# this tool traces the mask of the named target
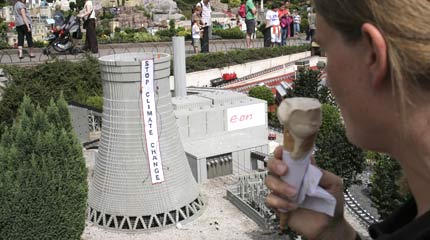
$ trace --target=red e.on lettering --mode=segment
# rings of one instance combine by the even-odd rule
[[[243,114],[239,116],[235,114],[236,115],[231,116],[230,121],[231,123],[244,122],[242,121],[252,120],[252,113],[250,114]]]

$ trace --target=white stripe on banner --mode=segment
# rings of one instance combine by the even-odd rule
[[[148,60],[143,60],[141,63],[141,70],[142,74],[141,79],[141,95],[142,107],[144,123],[144,128],[146,139],[147,155],[149,163],[151,178],[153,184],[160,183],[164,181],[164,177],[161,159],[159,144],[158,132],[157,123],[157,112],[155,104],[154,79],[154,62],[152,58]]]

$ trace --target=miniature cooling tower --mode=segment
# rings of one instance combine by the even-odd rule
[[[110,229],[127,231],[153,229],[162,229],[180,222],[190,221],[200,215],[205,205],[199,194],[199,190],[191,171],[179,136],[171,101],[169,81],[170,69],[170,55],[166,54],[138,53],[128,53],[101,57],[100,64],[104,92],[103,115],[103,124],[98,155],[95,163],[93,179],[89,193],[87,216],[88,220],[99,226]]]

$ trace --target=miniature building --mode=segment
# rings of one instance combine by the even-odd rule
[[[49,30],[47,25],[46,22],[40,19],[38,19],[32,21],[32,32],[33,40],[42,41],[48,34]]]
[[[180,134],[189,163],[195,178],[199,183],[203,183],[209,178],[231,174],[242,174],[247,173],[257,168],[256,163],[251,161],[250,156],[251,151],[256,151],[267,153],[268,149],[267,103],[261,100],[249,97],[244,94],[236,92],[217,90],[211,92],[205,91],[195,95],[189,95],[185,97],[172,98],[172,102],[174,107]]]
[[[179,135],[171,102],[171,97],[169,89],[170,61],[170,55],[162,53],[126,53],[100,57],[100,64],[104,92],[103,115],[103,125],[99,150],[95,163],[93,180],[89,190],[87,219],[96,225],[113,230],[129,231],[159,229],[175,225],[179,222],[191,221],[200,215],[206,206],[199,193],[199,189],[190,169]]]
[[[293,88],[292,87],[289,83],[285,82],[281,82],[279,85],[275,86],[276,93],[275,100],[278,105],[287,97],[288,91],[289,91]]]
[[[13,10],[13,6],[5,6],[4,8],[3,6],[1,13],[2,11],[1,17],[5,19],[5,22],[11,22],[15,21],[15,18]]]
[[[300,61],[296,61],[295,64],[297,67],[297,71],[301,71],[302,70],[311,68],[310,67],[310,61],[308,60],[298,60]]]

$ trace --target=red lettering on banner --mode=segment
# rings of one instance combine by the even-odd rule
[[[245,121],[252,120],[253,117],[252,114],[248,114],[244,115],[239,115],[241,116],[234,115],[230,118],[230,122],[233,123],[241,122]]]

